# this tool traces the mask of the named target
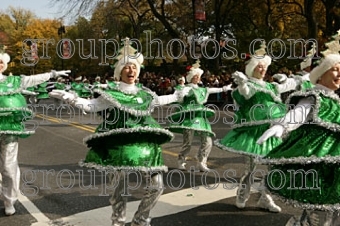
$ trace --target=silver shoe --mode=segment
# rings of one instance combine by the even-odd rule
[[[185,158],[181,157],[179,157],[178,160],[178,169],[182,170],[186,170],[186,164],[187,164],[185,160]]]
[[[274,202],[272,198],[269,194],[262,194],[260,198],[257,203],[257,206],[261,208],[269,210],[270,212],[274,212],[277,213],[281,212],[281,208],[277,205]]]
[[[4,202],[6,203],[4,203],[5,207],[5,215],[8,216],[14,215],[16,211],[13,204],[11,203]]]

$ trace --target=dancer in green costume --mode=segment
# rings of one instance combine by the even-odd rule
[[[289,111],[282,120],[279,120],[259,138],[258,143],[262,144],[272,137],[285,137],[284,142],[275,148],[264,158],[260,160],[261,163],[273,165],[271,173],[267,177],[267,187],[274,193],[285,200],[286,202],[305,209],[305,214],[307,209],[327,211],[326,220],[323,225],[336,225],[334,222],[338,216],[340,208],[340,144],[339,140],[340,134],[340,100],[338,96],[334,91],[340,88],[340,67],[339,42],[340,36],[334,36],[337,38],[326,45],[332,48],[323,52],[324,56],[320,65],[313,69],[310,74],[310,81],[316,86],[311,89],[304,92],[295,92],[289,96],[287,103],[291,104],[296,107]],[[302,218],[289,225],[303,225]],[[306,217],[307,221],[315,221],[315,217]],[[334,212],[338,213],[333,215]]]
[[[250,189],[253,183],[253,175],[256,165],[253,158],[265,156],[268,152],[281,143],[281,139],[273,138],[269,139],[265,144],[261,146],[256,144],[257,139],[269,128],[272,120],[282,117],[285,113],[285,107],[280,98],[280,93],[295,89],[302,82],[288,77],[283,84],[268,83],[263,80],[266,74],[267,68],[271,63],[271,58],[266,54],[264,42],[261,47],[249,61],[245,69],[247,77],[241,72],[235,72],[233,75],[239,86],[232,92],[232,96],[236,104],[236,108],[233,127],[224,138],[214,141],[215,145],[223,150],[245,155],[247,167],[241,178],[237,192],[236,205],[239,208],[244,208],[250,196]],[[280,212],[281,208],[275,204],[267,190],[261,190],[261,196],[257,203],[258,207],[266,209],[272,212]]]
[[[163,161],[161,145],[172,140],[173,134],[167,130],[163,129],[151,116],[152,109],[156,105],[163,105],[179,101],[187,90],[170,95],[162,96],[158,96],[153,92],[135,82],[138,77],[143,59],[142,54],[138,53],[133,55],[123,56],[116,64],[114,75],[117,80],[122,82],[112,82],[109,89],[102,90],[98,89],[94,90],[101,95],[97,98],[88,100],[83,98],[78,97],[74,94],[63,91],[53,91],[49,94],[58,98],[62,98],[74,105],[80,105],[88,111],[97,112],[110,108],[109,114],[104,117],[104,122],[97,128],[96,133],[85,138],[84,141],[90,149],[81,165],[87,167],[118,172],[112,181],[118,182],[117,186],[110,200],[112,207],[113,213],[111,218],[113,226],[121,226],[125,225],[127,196],[121,196],[126,191],[124,179],[128,172],[133,172],[142,173],[147,182],[148,189],[142,199],[138,209],[133,218],[131,226],[145,226],[149,225],[150,221],[149,215],[150,211],[156,203],[163,191],[162,171],[168,171]],[[129,54],[130,47],[126,47],[129,48],[124,52]]]
[[[178,86],[176,90],[180,90],[186,87],[190,89],[189,95],[186,96],[180,106],[178,111],[168,116],[170,121],[172,122],[169,128],[170,131],[183,134],[183,140],[182,149],[178,156],[178,165],[179,169],[184,170],[186,169],[186,157],[190,152],[191,146],[194,136],[200,136],[201,145],[196,156],[197,162],[197,169],[201,171],[208,171],[210,170],[207,165],[207,160],[211,151],[213,143],[212,142],[212,138],[216,134],[212,132],[210,123],[208,118],[214,116],[215,112],[211,109],[204,106],[208,99],[209,94],[216,93],[226,92],[231,89],[231,85],[220,88],[213,88],[199,87],[198,83],[203,72],[203,70],[199,68],[199,61],[197,61],[190,69],[187,76],[188,85],[184,86]]]
[[[33,113],[27,106],[25,98],[22,94],[27,87],[32,87],[48,80],[51,78],[55,78],[61,75],[66,75],[67,77],[66,71],[53,71],[49,73],[27,76],[6,76],[2,74],[5,71],[10,60],[10,56],[2,51],[0,51],[0,173],[3,181],[0,183],[1,197],[4,202],[5,210],[5,214],[9,216],[15,214],[16,211],[14,205],[18,198],[20,181],[20,171],[17,158],[18,156],[18,138],[24,138],[34,133],[34,130],[26,130],[25,127],[24,122],[32,118]]]

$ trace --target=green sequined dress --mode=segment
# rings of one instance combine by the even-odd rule
[[[26,102],[25,97],[21,94],[22,90],[21,83],[21,76],[5,76],[0,82],[0,134],[17,135],[22,138],[28,137],[29,135],[34,133],[34,130],[26,130],[25,127],[24,122],[32,118],[33,112],[26,106]]]
[[[261,162],[273,166],[267,177],[267,186],[272,193],[280,197],[286,202],[305,209],[314,209],[326,211],[340,211],[340,117],[340,98],[333,92],[317,89],[313,89],[307,92],[296,92],[292,94],[288,100],[290,104],[297,104],[299,99],[306,97],[311,97],[315,102],[311,111],[307,116],[308,121],[295,130],[290,132],[282,144],[273,149]]]
[[[36,99],[48,99],[49,97],[49,96],[48,92],[46,88],[47,86],[47,82],[43,82],[43,83],[37,85],[35,91],[35,92],[39,94],[36,95]]]
[[[72,82],[71,85],[71,90],[75,92],[78,96],[79,97],[83,96],[82,95],[83,88],[84,84],[82,83]]]
[[[203,105],[207,102],[209,95],[208,88],[199,87],[197,88],[192,87],[188,95],[184,97],[183,102],[179,105],[172,105],[173,109],[178,108],[176,112],[169,115],[168,119],[171,123],[168,128],[171,132],[178,133],[182,133],[186,129],[195,131],[195,135],[198,135],[198,133],[205,133],[209,136],[215,136],[215,134],[212,130],[210,125],[209,118],[215,115],[215,111]],[[180,86],[176,86],[177,89],[184,89]]]
[[[96,130],[95,134],[86,137],[84,141],[90,149],[81,165],[87,167],[112,170],[167,171],[167,167],[165,166],[163,161],[161,145],[173,139],[173,134],[167,130],[163,129],[155,119],[151,115],[152,107],[152,102],[156,97],[154,93],[149,90],[138,85],[138,93],[132,93],[121,91],[116,83],[112,83],[110,89],[102,90],[94,90],[99,93],[104,99],[108,101],[110,110],[102,124]]]
[[[92,96],[91,89],[90,90],[90,85],[87,83],[83,83],[83,86],[81,92],[81,97],[84,98],[88,98]]]
[[[238,89],[236,89],[232,92],[232,96],[237,107],[234,117],[234,122],[232,122],[232,130],[230,130],[224,138],[215,140],[214,144],[223,150],[249,156],[264,156],[275,147],[282,142],[280,139],[274,138],[270,138],[262,145],[258,145],[256,142],[269,127],[273,120],[283,117],[285,114],[285,106],[281,101],[279,94],[276,90],[275,85],[270,83],[264,82],[264,86],[250,79],[247,83],[249,88],[255,90],[255,93],[248,99],[239,93]]]

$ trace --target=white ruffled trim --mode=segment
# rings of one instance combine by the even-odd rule
[[[9,107],[7,108],[0,108],[0,113],[4,111],[23,111],[30,112],[32,115],[32,117],[30,116],[31,119],[33,117],[34,113],[32,110],[26,107]]]
[[[254,93],[258,92],[262,92],[268,94],[272,97],[275,102],[280,102],[278,103],[282,102],[281,97],[277,95],[272,91],[266,88],[266,86],[264,87],[258,87],[251,83],[252,82],[261,86],[262,86],[264,85],[260,83],[255,80],[251,80],[251,82],[247,82],[248,87],[249,86],[257,92]]]
[[[30,135],[35,133],[35,130],[29,131],[18,131],[6,130],[2,130],[1,129],[0,134],[16,135]]]
[[[89,162],[91,163],[85,163],[84,160],[80,160],[78,164],[82,167],[93,168],[98,170],[107,171],[132,171],[151,172],[155,172],[159,171],[168,172],[168,167],[164,165],[162,166],[151,167],[139,166],[113,166],[109,165],[105,166],[95,163]]]
[[[258,125],[269,124],[269,125],[274,122],[272,121],[276,119],[268,119],[264,120],[260,120],[256,121],[244,122],[233,124],[230,126],[233,128],[240,128],[248,126],[253,126]],[[279,118],[278,119],[279,121]]]
[[[268,158],[256,159],[256,162],[260,164],[280,165],[291,164],[301,164],[303,165],[308,164],[323,163],[332,164],[336,164],[340,163],[340,156],[333,156],[327,155],[323,157],[318,157],[314,155],[313,155],[309,157],[302,157],[304,156],[299,157],[283,158],[285,157],[279,158]]]
[[[148,132],[161,133],[170,137],[170,141],[172,141],[174,137],[173,133],[172,133],[169,131],[162,128],[155,128],[149,127],[145,126],[147,127],[129,128],[130,129],[122,128],[114,129],[107,132],[96,133],[88,136],[83,139],[84,144],[85,144],[90,140],[97,138],[100,138],[110,136],[116,134],[131,133],[144,132]]]
[[[273,198],[278,199],[287,205],[291,205],[296,208],[302,209],[313,210],[319,210],[327,212],[339,212],[340,210],[340,205],[339,203],[333,204],[318,204],[302,203],[292,199],[288,199],[279,195],[274,192],[272,192],[272,194]]]
[[[213,142],[214,144],[214,145],[222,150],[237,154],[239,154],[252,157],[255,159],[256,159],[264,157],[264,155],[260,155],[256,154],[243,151],[234,149],[232,148],[227,147],[223,145],[219,142],[222,139],[217,139]],[[259,161],[258,159],[257,162]]]
[[[149,110],[137,110],[133,108],[129,107],[127,107],[124,105],[123,105],[118,101],[110,95],[105,92],[105,91],[97,89],[96,89],[93,91],[99,93],[102,97],[113,105],[113,107],[117,108],[122,111],[126,112],[135,116],[147,116],[151,114],[153,112],[154,108],[150,102]],[[157,96],[156,94],[151,92],[151,94],[146,88],[145,91],[146,91],[153,96],[153,98],[157,98]],[[133,94],[128,92],[123,92],[123,93],[128,94]],[[117,89],[115,89],[119,91],[121,90]]]
[[[181,129],[192,130],[198,132],[202,132],[207,133],[213,136],[214,137],[217,135],[214,132],[206,130],[200,129],[195,129],[191,127],[179,126],[168,126],[170,127],[166,127],[166,129],[170,129],[169,130],[173,128],[175,129],[179,128],[177,129]]]

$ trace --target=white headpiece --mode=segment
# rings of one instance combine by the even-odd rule
[[[258,64],[262,62],[263,63],[268,67],[271,63],[272,59],[267,55],[266,54],[266,46],[264,40],[260,46],[260,49],[256,50],[254,56],[252,56],[245,67],[245,72],[248,77],[252,77],[253,75],[254,70]]]
[[[325,44],[326,45],[328,49],[324,50],[326,51],[321,52],[324,57],[321,61],[319,65],[313,69],[310,73],[310,79],[311,83],[316,84],[319,78],[327,71],[335,65],[335,64],[340,63],[340,53],[339,55],[340,47],[339,41],[340,37],[340,30],[339,30],[337,35],[331,36],[335,39]]]
[[[136,53],[136,49],[135,49],[131,47],[129,42],[129,38],[126,38],[125,41],[124,46],[120,51],[120,55],[117,57],[118,61],[115,65],[114,76],[114,78],[118,81],[120,80],[121,74],[122,69],[124,68],[126,64],[133,64],[136,66],[137,72],[137,79],[141,71],[140,70],[141,66],[144,60],[142,53]]]
[[[300,69],[302,70],[306,68],[311,66],[312,64],[312,59],[314,55],[316,52],[316,46],[314,42],[312,46],[312,47],[308,52],[307,56],[306,57],[300,64]]]
[[[0,72],[1,73],[5,71],[7,69],[9,61],[10,61],[10,56],[6,53],[5,52],[6,48],[7,48],[6,46],[2,46],[2,48],[0,50],[0,58],[2,61],[4,65],[3,69]]]
[[[198,59],[195,64],[194,63],[190,69],[187,74],[186,79],[190,84],[192,79],[195,75],[197,75],[199,76],[199,79],[202,75],[204,71],[200,68],[200,63],[199,65],[200,61]]]

